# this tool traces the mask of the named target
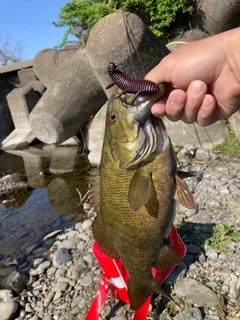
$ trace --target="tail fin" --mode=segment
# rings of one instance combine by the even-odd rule
[[[136,310],[140,308],[152,293],[155,292],[164,296],[168,299],[175,301],[171,298],[170,294],[169,296],[153,278],[149,286],[147,286],[143,283],[136,282],[129,277],[128,284],[128,293],[130,302],[132,309]]]

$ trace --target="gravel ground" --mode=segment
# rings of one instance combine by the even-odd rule
[[[185,170],[189,169],[195,173],[194,177],[186,179],[198,205],[198,210],[188,210],[178,205],[174,223],[187,247],[187,254],[183,265],[176,267],[174,271],[164,283],[164,287],[172,296],[177,303],[170,302],[154,294],[147,319],[170,319],[189,320],[194,319],[217,320],[222,319],[231,320],[240,319],[240,233],[240,208],[240,160],[223,157],[218,158],[208,152],[199,149],[192,162],[185,158],[181,160]],[[31,270],[27,286],[19,295],[19,297],[11,300],[18,305],[17,320],[24,320],[28,319],[61,320],[79,319],[83,320],[97,290],[101,271],[97,262],[92,253],[92,246],[93,240],[91,230],[94,213],[91,208],[87,208],[88,219],[82,223],[77,223],[75,227],[49,234],[45,240],[56,238],[46,257],[36,259]],[[117,302],[109,294],[100,319],[129,320],[133,314],[132,310],[126,305],[115,309]]]

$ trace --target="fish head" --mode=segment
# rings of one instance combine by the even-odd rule
[[[130,104],[135,94],[123,94],[117,99],[113,99],[116,94],[115,91],[109,101],[106,120],[106,127],[105,138],[109,143],[111,152],[113,157],[118,164],[120,168],[127,169],[134,169],[150,161],[151,156],[158,154],[163,144],[163,132],[165,128],[161,120],[155,117],[151,113],[151,106],[164,95],[165,85],[161,83],[159,92],[147,95],[138,95],[133,104]]]

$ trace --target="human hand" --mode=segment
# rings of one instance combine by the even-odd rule
[[[160,100],[152,106],[152,113],[157,116],[161,116],[166,115],[170,120],[175,121],[181,120],[187,123],[197,122],[200,126],[207,126],[219,120],[228,118],[240,108],[240,57],[238,57],[240,48],[239,38],[240,34],[240,29],[238,28],[205,39],[189,43],[182,46],[172,53],[167,56],[153,69],[146,75],[146,79],[151,80],[159,84],[165,82],[169,84],[165,94]]]

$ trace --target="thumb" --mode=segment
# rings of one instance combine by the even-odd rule
[[[146,80],[150,80],[158,84],[165,82],[170,83],[171,83],[171,74],[173,69],[172,60],[173,59],[169,59],[169,55],[168,55],[161,60],[159,64],[154,67],[145,77]]]

